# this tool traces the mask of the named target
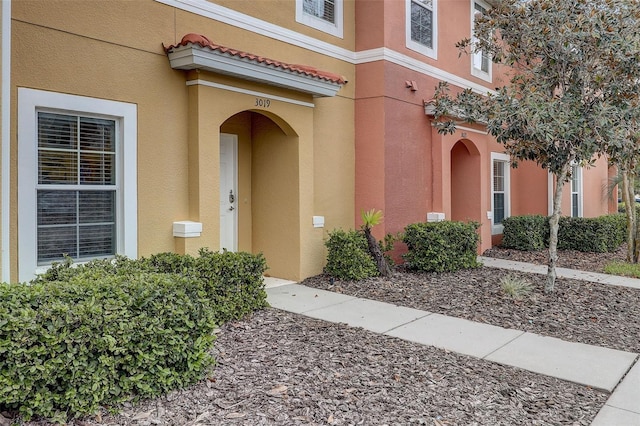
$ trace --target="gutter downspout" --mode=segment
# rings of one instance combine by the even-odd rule
[[[10,180],[10,167],[11,163],[10,158],[10,119],[11,97],[10,92],[11,84],[10,80],[11,74],[11,0],[2,0],[2,32],[1,36],[2,50],[2,74],[1,95],[2,99],[1,106],[1,128],[2,126],[1,139],[1,210],[2,208],[0,229],[1,233],[1,250],[2,282],[10,282],[10,193],[11,189]]]

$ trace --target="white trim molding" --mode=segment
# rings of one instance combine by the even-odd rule
[[[472,75],[488,82],[492,82],[492,73],[493,65],[491,57],[487,57],[488,63],[488,71],[484,71],[480,68],[476,67],[476,62],[478,58],[483,56],[482,51],[477,53],[473,53],[469,55],[470,60],[471,72]],[[471,38],[475,43],[474,32],[476,11],[475,10],[475,5],[477,4],[486,10],[491,7],[489,4],[481,0],[471,0],[470,9],[470,18]]]
[[[0,223],[1,247],[2,254],[1,258],[2,282],[10,282],[10,213],[11,209],[10,202],[10,169],[11,165],[10,152],[10,135],[11,117],[10,113],[11,95],[11,0],[3,0],[2,5],[1,36],[2,54],[1,63],[2,67],[1,98],[1,166],[1,206],[2,210]]]
[[[190,80],[186,82],[186,86],[199,85],[245,94],[261,98],[269,99],[288,103],[307,107],[314,108],[315,104],[283,97],[236,87],[200,79]]]
[[[359,64],[378,61],[388,61],[420,73],[462,88],[469,88],[477,93],[485,95],[489,93],[494,93],[496,92],[482,85],[463,78],[421,61],[387,48],[378,48],[369,50],[357,52],[355,64]]]
[[[406,47],[411,50],[415,51],[433,59],[437,59],[438,35],[438,31],[437,6],[438,0],[405,0],[405,27]],[[432,46],[427,46],[419,42],[412,39],[412,3],[431,11],[432,15],[432,35]],[[426,5],[430,2],[430,8]]]
[[[320,97],[327,96],[334,96],[342,86],[340,82],[335,82],[316,76],[308,75],[271,65],[266,62],[261,62],[222,52],[207,47],[203,47],[197,44],[189,43],[190,44],[171,47],[167,54],[169,58],[171,67],[175,69],[186,70],[201,69],[245,79],[304,92]]]
[[[491,197],[491,227],[492,235],[503,234],[504,224],[495,224],[494,188],[494,162],[497,161],[504,163],[504,187],[502,192],[504,193],[504,214],[503,219],[509,217],[511,213],[510,206],[510,201],[511,197],[510,190],[510,159],[509,155],[505,153],[491,152],[491,164],[490,168],[491,172],[490,179]]]
[[[479,94],[494,93],[488,88],[475,82],[471,81],[395,51],[384,47],[363,51],[355,52],[276,25],[210,2],[206,0],[154,0],[158,2],[185,11],[236,27],[244,30],[286,43],[353,64],[360,64],[378,61],[388,61],[420,73],[462,88],[470,88]]]
[[[115,252],[132,258],[137,258],[137,108],[134,104],[18,87],[18,215],[20,219],[18,225],[18,235],[19,281],[29,281],[37,274],[45,271],[47,266],[37,266],[37,202],[36,197],[38,161],[37,132],[37,111],[43,109],[50,111],[93,115],[111,118],[117,121],[118,141],[117,154],[119,158],[116,166],[118,199],[116,203],[117,241]]]
[[[584,174],[583,169],[579,164],[571,164],[572,172],[572,177],[569,182],[570,196],[570,211],[569,215],[573,217],[584,217],[583,204],[584,193],[583,178]],[[574,206],[573,197],[575,193],[577,197],[577,206]],[[577,216],[574,216],[574,207],[577,207]],[[575,180],[577,187],[575,192],[573,186]],[[573,176],[575,172],[577,176]]]
[[[349,62],[353,62],[353,52],[295,31],[289,30],[271,23],[230,9],[205,0],[154,0],[160,3],[202,16],[251,32],[293,45]]]

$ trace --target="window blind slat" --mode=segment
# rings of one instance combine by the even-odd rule
[[[75,224],[77,220],[76,199],[77,195],[77,191],[37,191],[37,198],[38,225],[71,224]]]
[[[77,137],[77,117],[50,113],[40,112],[38,115],[38,147],[41,148],[53,147],[58,148],[75,149]]]
[[[115,184],[115,159],[113,154],[100,154],[82,153],[80,157],[80,184],[99,184],[110,185]]]
[[[38,263],[44,263],[62,259],[65,254],[71,257],[77,257],[77,230],[76,226],[67,226],[69,227],[42,228],[38,227]]]
[[[81,118],[80,123],[80,150],[88,150],[114,152],[115,142],[115,122],[110,120],[87,118]]]
[[[62,259],[65,254],[75,258],[84,258],[113,255],[116,251],[116,125],[114,120],[38,112],[38,151],[37,230],[38,263],[43,264]],[[67,190],[53,185],[74,185],[73,189]],[[95,190],[97,185],[104,185],[106,190]],[[83,185],[92,185],[93,189],[83,189]]]
[[[77,156],[72,152],[44,151],[40,150],[38,154],[38,184],[75,184],[77,181]]]
[[[84,191],[79,193],[79,222],[83,224],[101,222],[115,222],[115,191]]]

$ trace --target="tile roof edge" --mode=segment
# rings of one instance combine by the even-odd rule
[[[249,61],[274,67],[304,75],[329,81],[336,84],[343,85],[348,82],[345,78],[337,74],[326,71],[323,71],[311,66],[296,64],[291,64],[280,61],[267,58],[216,44],[210,41],[206,36],[194,33],[188,33],[183,37],[179,43],[167,46],[163,44],[163,48],[166,54],[171,53],[173,49],[190,45],[195,45],[225,54],[236,57],[249,60]]]

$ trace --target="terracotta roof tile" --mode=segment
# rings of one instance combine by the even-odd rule
[[[234,49],[216,44],[210,41],[206,36],[193,33],[189,33],[184,36],[179,44],[167,46],[163,46],[166,53],[178,47],[194,44],[204,48],[208,48],[214,51],[245,59],[254,62],[259,63],[304,75],[321,79],[338,84],[344,84],[348,82],[341,76],[330,72],[319,70],[311,66],[294,64],[290,64]]]

